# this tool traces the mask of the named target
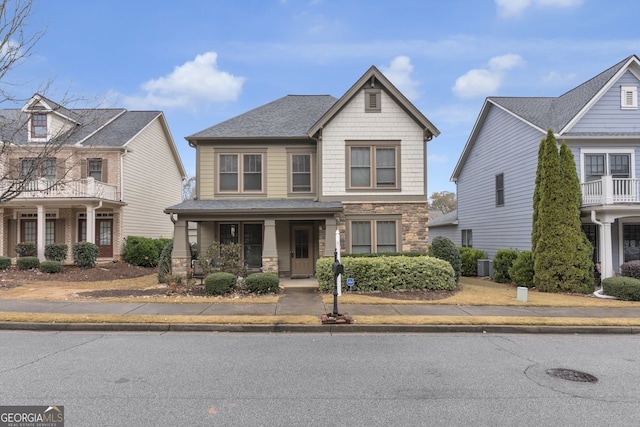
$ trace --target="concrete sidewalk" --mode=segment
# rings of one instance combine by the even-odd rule
[[[348,313],[356,322],[350,325],[287,325],[280,323],[283,316],[320,316],[333,310],[333,304],[323,304],[321,295],[317,291],[317,282],[309,281],[284,281],[284,290],[276,303],[125,303],[82,301],[39,301],[0,299],[0,312],[15,313],[83,314],[90,315],[152,315],[173,316],[177,315],[198,316],[257,316],[274,317],[274,321],[259,325],[235,324],[222,325],[206,324],[151,324],[120,323],[98,324],[79,323],[71,324],[0,322],[0,329],[149,330],[194,330],[243,331],[252,330],[275,331],[324,331],[383,332],[394,331],[415,332],[448,331],[485,332],[491,330],[531,332],[598,333],[640,333],[640,327],[618,327],[598,326],[594,327],[487,325],[402,325],[403,316],[452,316],[465,318],[480,317],[580,318],[595,319],[631,319],[640,317],[640,308],[590,308],[523,306],[468,306],[417,304],[339,304],[339,313]],[[389,316],[394,318],[394,325],[357,325],[357,316]]]

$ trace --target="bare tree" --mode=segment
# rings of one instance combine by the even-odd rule
[[[183,200],[185,201],[194,199],[196,195],[196,178],[195,176],[191,176],[183,181]]]
[[[430,201],[430,209],[438,210],[444,214],[454,211],[457,207],[456,197],[455,193],[447,191],[440,192],[435,192],[431,194]]]
[[[4,109],[0,111],[0,204],[13,199],[30,190],[46,191],[56,186],[73,166],[70,162],[71,154],[67,158],[58,154],[64,145],[87,121],[86,117],[81,120],[82,113],[65,109],[62,105],[70,103],[67,98],[56,103],[45,98],[48,108],[41,111],[36,110],[42,105],[34,106],[31,111],[26,99],[18,99],[11,91],[21,83],[11,80],[10,75],[31,53],[44,34],[43,30],[29,31],[29,22],[35,0],[0,0],[0,104],[4,105],[21,103],[24,108]],[[47,117],[39,113],[56,113],[68,119],[68,125],[57,128],[51,127],[46,130],[46,135],[38,135],[38,124],[33,120],[34,116]],[[45,92],[52,82],[46,81],[38,91]],[[89,116],[91,110],[85,110]]]

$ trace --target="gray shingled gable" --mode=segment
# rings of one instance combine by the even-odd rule
[[[625,64],[636,55],[631,55],[608,69],[557,98],[505,97],[489,97],[488,99],[496,104],[501,106],[545,131],[551,129],[558,132],[564,128],[596,95]]]
[[[457,210],[454,210],[436,218],[432,219],[428,222],[428,227],[433,227],[449,225],[453,225],[457,224]]]
[[[76,120],[80,123],[71,131],[60,137],[62,143],[66,145],[74,145],[79,143],[83,146],[92,146],[115,147],[123,146],[160,114],[160,111],[129,111],[119,108],[117,109],[77,109],[71,110]],[[43,143],[28,143],[26,124],[29,114],[17,109],[2,109],[0,113],[0,137],[2,141],[9,142],[19,145],[38,145]]]
[[[306,131],[338,100],[330,95],[288,95],[283,97],[187,137],[187,139],[214,138],[257,138],[300,137],[308,138]]]

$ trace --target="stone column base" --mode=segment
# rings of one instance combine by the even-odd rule
[[[177,276],[181,277],[186,284],[187,279],[188,279],[191,266],[190,263],[190,258],[172,258],[172,262],[171,264],[172,270],[171,274]]]
[[[278,273],[278,257],[263,257],[262,260],[262,271],[265,272],[271,272]]]

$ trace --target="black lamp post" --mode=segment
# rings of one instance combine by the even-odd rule
[[[344,269],[343,265],[339,262],[338,257],[338,252],[335,248],[334,255],[334,262],[332,267],[334,276],[333,309],[333,314],[332,312],[333,317],[339,317],[338,306],[338,277],[342,274]]]

